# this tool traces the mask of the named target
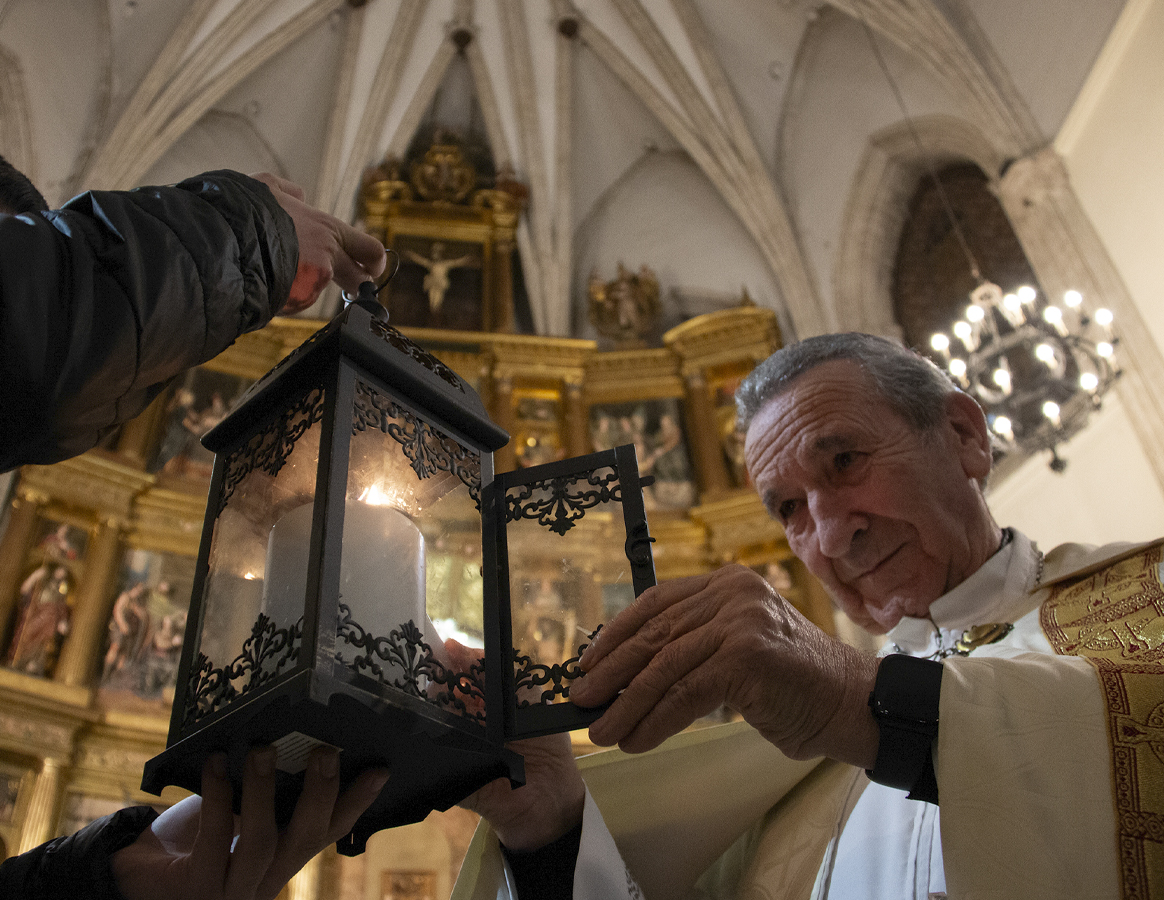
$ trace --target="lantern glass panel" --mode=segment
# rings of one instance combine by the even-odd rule
[[[506,488],[506,503],[511,517],[520,512],[507,526],[510,601],[517,704],[567,702],[568,681],[578,674],[573,664],[600,625],[635,599],[630,563],[625,552],[627,538],[618,473],[611,465],[573,476]]]
[[[306,597],[304,579],[291,586],[283,575],[281,559],[268,553],[273,526],[293,511],[304,510],[309,522],[315,498],[323,391],[313,390],[266,429],[229,453],[223,467],[223,484],[209,552],[198,645],[205,683],[221,684],[216,675],[229,683],[229,689],[195,693],[187,723],[216,711],[230,699],[249,692],[295,670]],[[306,542],[298,550],[305,557],[309,549]]]
[[[358,379],[345,499],[335,659],[347,669],[477,723],[484,723],[484,713],[473,677],[459,678],[457,674],[485,656],[482,649],[454,660],[446,650],[444,640],[451,637],[467,647],[482,648],[484,641],[481,523],[478,501],[481,481],[480,452],[454,438],[405,403]]]

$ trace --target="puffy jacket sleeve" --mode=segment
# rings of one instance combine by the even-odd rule
[[[124,900],[116,885],[111,868],[111,858],[115,852],[133,843],[158,815],[149,807],[130,807],[94,822],[72,835],[55,839],[18,856],[6,860],[0,867],[0,897],[27,900],[60,900],[85,897],[89,900]]]
[[[0,472],[26,463],[50,463],[86,451],[119,424],[139,414],[173,375],[216,356],[241,334],[265,325],[285,303],[296,271],[298,250],[293,223],[264,184],[234,172],[218,171],[195,177],[172,187],[149,187],[127,192],[90,192],[76,197],[60,210],[0,218]]]

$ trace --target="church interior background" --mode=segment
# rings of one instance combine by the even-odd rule
[[[660,579],[699,573],[733,560],[755,567],[822,628],[861,641],[795,559],[749,487],[732,418],[732,390],[756,363],[789,339],[842,329],[877,332],[924,348],[929,332],[947,327],[973,283],[932,194],[936,177],[988,276],[1008,290],[1027,282],[1050,296],[1072,287],[1115,313],[1122,378],[1084,431],[1061,449],[1068,469],[1052,473],[1044,454],[1008,461],[988,489],[995,516],[1041,542],[1135,540],[1164,534],[1164,265],[1164,55],[1163,0],[464,0],[0,0],[0,151],[58,205],[80,190],[167,183],[213,168],[274,172],[302,184],[312,203],[365,227],[402,257],[386,302],[394,323],[475,386],[513,441],[496,456],[499,472],[633,441],[655,483],[646,496]],[[104,446],[71,461],[0,477],[0,856],[19,852],[128,803],[158,801],[139,790],[141,765],[163,748],[210,470],[197,436],[223,417],[244,389],[316,330],[341,304],[333,288],[302,316],[280,319],[183,378]],[[294,900],[415,900],[448,897],[476,818],[458,808],[376,836],[360,858],[323,853],[284,890]],[[553,641],[563,584],[541,581],[529,633]],[[893,80],[878,67],[874,39]]]

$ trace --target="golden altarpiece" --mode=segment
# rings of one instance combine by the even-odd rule
[[[23,851],[127,804],[158,802],[138,788],[144,763],[163,749],[212,462],[197,437],[222,418],[243,390],[311,335],[321,322],[279,318],[179,380],[109,445],[51,467],[26,467],[17,476],[0,535],[0,839],[4,856]],[[832,631],[831,611],[820,586],[805,573],[747,483],[734,424],[733,390],[754,365],[781,344],[774,314],[749,303],[689,320],[663,334],[661,346],[602,351],[594,341],[514,334],[514,233],[525,190],[504,173],[483,189],[452,146],[437,146],[403,178],[401,167],[385,163],[364,182],[363,223],[417,271],[392,285],[388,306],[410,338],[430,350],[479,391],[493,419],[514,437],[494,458],[498,472],[634,442],[642,471],[656,477],[646,496],[659,579],[702,573],[731,560],[754,566],[812,619]],[[625,594],[607,589],[596,561],[592,584],[577,586],[534,577],[531,621],[513,625],[530,640],[570,645],[571,625],[559,615],[562,591],[588,591],[610,617],[625,603]],[[385,869],[380,875],[394,883],[429,883],[426,873]],[[456,547],[429,562],[457,571]],[[407,322],[440,325],[473,322],[474,328],[408,327]],[[446,885],[456,866],[433,884]]]

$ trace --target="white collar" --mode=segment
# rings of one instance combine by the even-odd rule
[[[1008,541],[977,570],[965,580],[930,604],[928,618],[903,618],[888,634],[889,641],[903,652],[916,653],[925,651],[941,631],[961,631],[973,625],[997,622],[1012,622],[1030,610],[1031,604],[1030,593],[1034,588],[1039,574],[1041,555],[1034,543],[1017,531],[1011,528],[1012,539]]]

